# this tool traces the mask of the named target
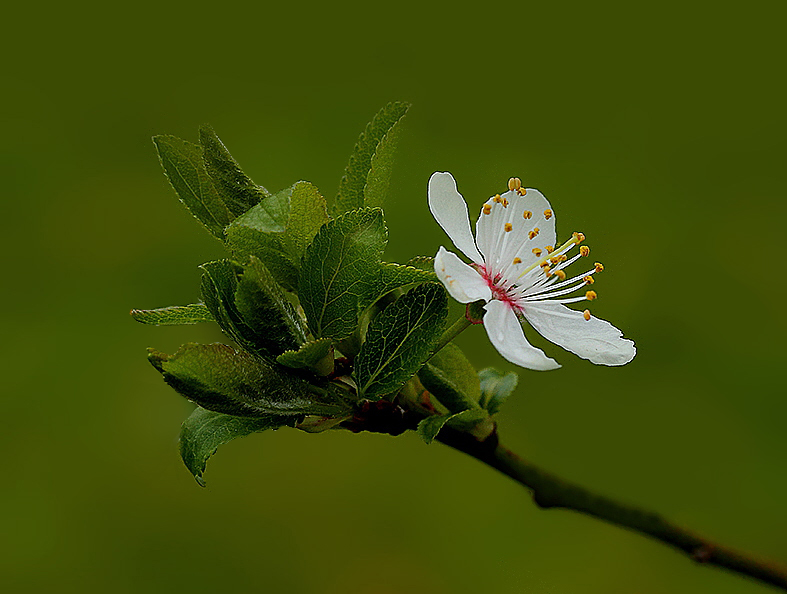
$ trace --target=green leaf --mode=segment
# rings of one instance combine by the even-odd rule
[[[193,475],[200,486],[205,486],[203,475],[208,460],[217,450],[221,446],[233,440],[253,433],[285,426],[294,426],[298,417],[269,415],[253,418],[232,416],[203,409],[198,407],[182,424],[179,443],[181,456],[186,466]]]
[[[409,104],[402,102],[392,102],[380,110],[359,137],[339,185],[339,190],[331,210],[334,216],[366,206],[377,206],[381,205],[389,184],[392,163],[399,123],[409,108]]]
[[[442,284],[428,283],[416,287],[384,309],[369,325],[365,341],[355,361],[355,373],[360,395],[367,398],[378,397],[395,391],[417,371],[429,357],[441,336],[447,314],[447,296]]]
[[[285,350],[296,349],[305,339],[305,332],[301,326],[296,313],[284,296],[280,288],[257,259],[251,259],[249,266],[245,269],[226,259],[202,264],[203,273],[201,287],[204,302],[225,333],[238,343],[245,350],[271,360]]]
[[[329,219],[324,198],[312,184],[301,181],[286,189],[266,198],[232,223],[226,230],[227,243],[237,260],[244,262],[252,255],[262,261],[281,285],[290,291],[297,288],[302,256],[318,231]]]
[[[515,372],[511,372],[504,374],[492,368],[485,368],[480,371],[478,375],[479,376],[482,395],[480,401],[483,407],[487,409],[491,415],[498,412],[505,401],[514,391],[518,382],[518,377]]]
[[[223,240],[225,227],[233,220],[234,216],[222,200],[205,168],[202,149],[199,145],[191,143],[169,135],[160,135],[153,138],[163,167],[170,182],[180,199],[194,216],[216,237]]]
[[[376,280],[371,286],[371,292],[363,297],[359,304],[359,309],[363,310],[370,305],[385,295],[393,290],[417,283],[434,282],[438,281],[436,273],[423,270],[410,266],[393,263],[380,263]]]
[[[481,390],[479,378],[472,364],[456,345],[449,343],[434,355],[427,364],[420,369],[418,373],[419,378],[424,386],[437,400],[441,404],[453,413],[475,408],[479,408],[479,400],[481,396]]]
[[[202,125],[199,132],[205,167],[214,184],[216,189],[227,208],[234,217],[240,216],[252,207],[259,203],[262,198],[269,195],[268,191],[264,188],[255,184],[242,170],[210,126]]]
[[[434,272],[434,257],[428,256],[415,256],[409,260],[405,265],[431,272]]]
[[[160,326],[167,325],[188,325],[203,322],[216,321],[205,305],[200,303],[183,306],[173,306],[151,310],[139,310],[135,309],[130,312],[132,317],[140,323]]]
[[[486,411],[478,409],[471,409],[459,412],[442,415],[437,415],[428,417],[420,421],[417,427],[417,434],[428,444],[430,444],[446,424],[461,431],[467,431],[471,430],[489,416]]]
[[[320,375],[327,375],[332,372],[334,367],[333,358],[333,349],[331,339],[324,339],[308,342],[302,345],[297,351],[293,350],[286,351],[279,355],[276,360],[279,364],[296,369],[313,369]]]
[[[371,294],[378,278],[379,263],[387,240],[387,230],[384,224],[381,209],[360,209],[347,213],[323,226],[306,251],[303,261],[303,270],[308,272],[301,275],[298,293],[312,333],[318,338],[325,337],[340,340],[352,334],[358,324],[359,308],[365,297]]]
[[[173,356],[150,349],[148,357],[150,362],[163,376],[165,381],[179,393],[205,409],[236,416],[253,417],[272,415],[291,415],[296,416],[311,415],[332,416],[346,412],[346,405],[329,398],[327,391],[311,385],[297,375],[280,366],[275,366],[247,353],[222,344],[198,344],[191,343],[183,345]],[[321,392],[325,401],[316,395],[317,391]]]

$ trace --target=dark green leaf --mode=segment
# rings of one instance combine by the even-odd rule
[[[372,292],[364,296],[359,305],[361,311],[391,291],[399,288],[418,283],[433,282],[437,282],[437,277],[435,273],[423,270],[410,266],[402,265],[394,263],[381,263],[378,270],[377,279],[371,286]]]
[[[204,322],[216,321],[205,305],[200,303],[183,306],[173,306],[151,310],[139,310],[135,309],[131,311],[131,316],[137,321],[141,323],[161,326],[164,325],[186,325]]]
[[[305,333],[293,308],[285,298],[280,288],[260,262],[252,257],[246,270],[226,259],[202,264],[203,273],[201,287],[204,302],[225,333],[246,350],[271,360],[285,350],[296,349],[305,339]]]
[[[166,382],[180,394],[206,409],[236,416],[294,415],[299,416],[310,414],[328,416],[344,413],[346,407],[330,398],[326,391],[311,385],[284,367],[272,365],[256,357],[222,344],[203,345],[190,343],[183,346],[172,356],[150,349],[148,358],[155,368],[162,373]],[[318,390],[323,396],[315,395]]]
[[[330,339],[318,339],[318,340],[305,343],[297,351],[293,350],[285,351],[277,357],[277,362],[288,367],[296,369],[312,369],[321,375],[328,375],[333,369],[333,347]]]
[[[488,410],[490,414],[494,414],[498,412],[505,401],[514,391],[518,382],[518,377],[515,372],[511,372],[504,374],[492,368],[486,368],[479,372],[479,376],[482,395],[481,400],[482,406]]]
[[[252,255],[260,259],[282,286],[289,290],[297,289],[301,260],[307,248],[322,225],[328,221],[325,200],[314,186],[307,182],[299,182],[290,187],[266,198],[237,219],[226,229],[227,243],[237,259],[244,262]]]
[[[245,175],[237,163],[210,126],[204,124],[200,129],[200,142],[202,146],[204,163],[207,171],[213,182],[216,189],[222,200],[234,217],[240,216],[252,207],[259,203],[262,198],[269,195],[268,191],[264,188],[255,184],[250,178]]]
[[[481,394],[478,376],[473,366],[458,347],[450,343],[432,357],[430,361],[419,370],[418,375],[425,388],[449,411],[453,413],[480,407],[478,403]]]
[[[298,417],[269,415],[255,418],[232,416],[203,409],[198,407],[182,424],[179,444],[181,456],[186,466],[201,486],[206,486],[203,477],[207,461],[216,451],[219,447],[237,438],[243,437],[252,433],[285,426],[294,426]]]
[[[371,294],[378,277],[379,264],[387,239],[387,233],[380,209],[361,209],[349,212],[323,226],[306,251],[303,261],[303,273],[300,278],[298,293],[312,333],[317,337],[328,337],[339,340],[352,334],[358,323],[359,307],[365,297]]]
[[[339,191],[332,207],[332,212],[334,216],[366,206],[379,206],[382,202],[388,187],[398,125],[409,108],[409,103],[395,102],[389,104],[379,111],[360,136],[351,155],[343,177],[340,182]]]
[[[447,314],[447,297],[442,284],[428,283],[416,287],[387,307],[370,323],[365,341],[355,361],[355,375],[361,396],[368,398],[381,396],[395,391],[417,371],[429,357],[441,336]]]
[[[223,240],[225,227],[233,220],[234,216],[222,200],[205,168],[201,146],[167,135],[162,135],[153,137],[163,168],[170,182],[181,200],[195,217],[216,237]]]

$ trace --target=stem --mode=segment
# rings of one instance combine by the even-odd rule
[[[738,552],[711,542],[671,523],[658,514],[639,509],[591,492],[581,486],[568,482],[533,465],[497,443],[496,433],[482,443],[469,435],[445,426],[438,435],[438,440],[481,461],[505,474],[532,491],[535,503],[541,508],[564,508],[580,512],[632,530],[651,537],[684,552],[693,560],[699,563],[715,565],[787,590],[787,568],[755,559],[749,554]]]
[[[462,315],[448,328],[445,331],[441,337],[439,342],[432,352],[432,356],[439,351],[455,338],[473,323],[464,315]]]

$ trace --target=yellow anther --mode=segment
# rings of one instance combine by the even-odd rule
[[[505,209],[508,206],[509,202],[507,199],[508,198],[503,198],[502,201],[502,203]]]
[[[516,192],[521,196],[525,196],[526,192],[527,192],[526,188],[522,187],[516,190]]]
[[[537,227],[528,233],[529,239],[534,239],[539,233],[540,229]]]
[[[592,284],[595,282],[593,277],[589,275],[583,277],[583,281],[587,284]]]
[[[559,262],[559,258],[557,257],[552,257],[548,260],[553,264],[551,265],[555,265]]]
[[[577,244],[578,244],[585,240],[585,236],[583,233],[575,232],[572,235],[573,241]]]
[[[520,179],[515,177],[513,177],[508,180],[508,186],[509,190],[514,191],[520,189],[522,185]]]
[[[523,214],[523,218],[526,219],[530,219],[532,216],[532,212],[530,211],[525,210]]]
[[[586,292],[586,299],[590,301],[595,300],[597,297],[597,293],[591,290]]]
[[[552,210],[548,209],[543,212],[545,219],[547,219],[547,220],[551,218],[553,214]]]
[[[579,248],[580,254],[581,256],[585,256],[585,257],[589,255],[590,249],[588,246],[580,246],[580,250]]]
[[[562,281],[566,279],[566,273],[562,270],[556,270],[554,274]]]
[[[600,272],[604,270],[604,267],[602,263],[596,262],[594,266],[595,266],[595,270],[596,272]]]
[[[540,257],[542,253],[542,250],[539,248],[534,248],[533,247],[532,252],[536,257]]]
[[[591,314],[589,310],[587,309],[583,311],[583,316],[586,321],[590,321],[591,317]]]
[[[497,194],[493,197],[493,201],[496,203],[502,203],[502,199],[500,195],[498,194]]]
[[[515,257],[513,260],[513,264],[519,264],[523,261],[518,257]]]
[[[483,214],[488,215],[491,213],[491,205],[489,204],[484,204],[483,207]]]
[[[545,261],[540,264],[541,269],[542,268],[549,269],[549,263],[546,261]]]
[[[549,277],[553,276],[554,273],[552,273],[550,268],[548,267],[550,266],[546,266],[545,268],[544,266],[544,272],[547,277]]]
[[[554,251],[554,247],[550,245],[548,245],[544,247],[546,248],[547,253],[551,253]]]
[[[513,228],[511,223],[506,223],[504,227],[505,231],[506,232],[510,232],[512,229]]]

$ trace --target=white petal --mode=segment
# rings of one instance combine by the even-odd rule
[[[471,229],[466,202],[458,191],[455,180],[449,172],[436,172],[430,177],[428,189],[428,201],[430,210],[434,217],[450,238],[456,247],[475,263],[483,264],[483,259],[476,246]]]
[[[596,364],[615,366],[623,365],[631,361],[636,353],[634,342],[623,338],[621,331],[608,322],[592,316],[590,320],[585,320],[582,312],[570,309],[558,303],[543,302],[534,304],[525,304],[523,313],[532,326],[545,338],[573,353]]]
[[[485,306],[486,312],[483,319],[483,323],[491,342],[502,356],[509,361],[517,365],[534,370],[551,370],[561,367],[558,363],[544,354],[542,350],[532,346],[526,339],[516,314],[510,306],[500,300],[493,300]]]
[[[441,246],[434,260],[435,272],[452,297],[461,303],[469,303],[480,300],[488,301],[492,297],[491,290],[481,275],[473,268],[460,260],[458,256]]]

